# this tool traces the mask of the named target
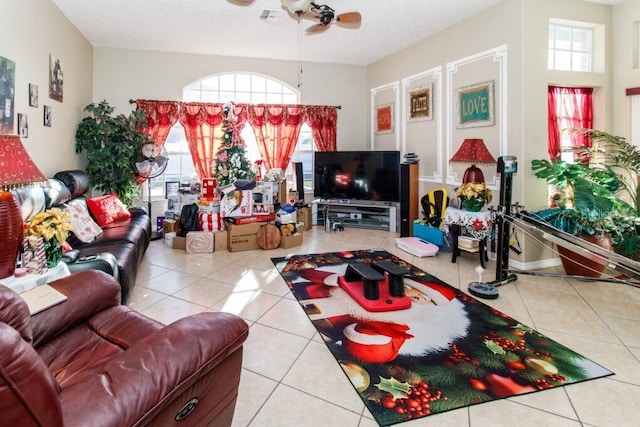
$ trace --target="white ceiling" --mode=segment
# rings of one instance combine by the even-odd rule
[[[299,60],[298,38],[299,34],[298,21],[294,19],[282,8],[280,0],[255,0],[250,6],[239,6],[223,0],[52,0],[88,40],[94,46],[260,58]],[[367,65],[419,41],[500,2],[500,0],[317,0],[316,4],[328,4],[338,13],[358,10],[362,15],[362,26],[358,29],[347,29],[334,25],[324,33],[302,36],[302,61]],[[273,22],[263,22],[259,18],[264,9],[280,13]],[[585,0],[598,3],[615,4],[625,0]],[[305,19],[302,23],[302,30],[314,23]]]

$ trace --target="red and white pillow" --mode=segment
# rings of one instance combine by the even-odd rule
[[[73,228],[73,232],[80,241],[87,243],[93,241],[98,235],[102,233],[102,230],[98,224],[93,220],[85,206],[80,203],[72,203],[65,208],[65,210],[69,215],[71,224]]]
[[[85,200],[90,212],[100,226],[103,227],[111,223],[131,218],[131,214],[124,204],[119,199],[116,194],[111,194]]]

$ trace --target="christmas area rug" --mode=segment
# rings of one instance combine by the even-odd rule
[[[499,311],[450,286],[428,273],[383,250],[364,250],[360,251],[291,256],[271,259],[379,425],[386,426],[471,405],[611,375],[610,371]],[[351,297],[344,282],[346,276],[352,281],[354,271],[359,271],[369,278],[373,266],[381,265],[404,268],[404,276],[400,276],[400,285],[409,301],[408,308],[392,311],[366,310]],[[395,287],[393,296],[386,295],[387,282],[379,289],[382,306],[398,296],[397,281],[389,280]],[[376,297],[370,294],[372,281],[368,281],[369,297]]]

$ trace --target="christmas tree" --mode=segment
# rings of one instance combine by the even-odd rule
[[[228,103],[224,105],[223,109],[225,116],[222,129],[224,133],[221,145],[216,154],[216,161],[215,168],[217,185],[221,187],[234,183],[237,179],[254,179],[254,174],[251,169],[251,164],[246,155],[246,148],[244,142],[236,128],[236,118],[233,112],[233,104]]]

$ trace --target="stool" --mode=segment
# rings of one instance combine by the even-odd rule
[[[461,251],[464,250],[468,252],[473,252],[464,249],[460,249],[458,240],[462,232],[462,227],[459,225],[453,224],[449,226],[449,228],[451,233],[453,246],[452,251],[452,263],[456,262],[458,256],[461,255]],[[479,240],[479,246],[478,251],[480,259],[480,264],[482,268],[485,268],[485,264],[488,260],[487,241],[486,237]]]

